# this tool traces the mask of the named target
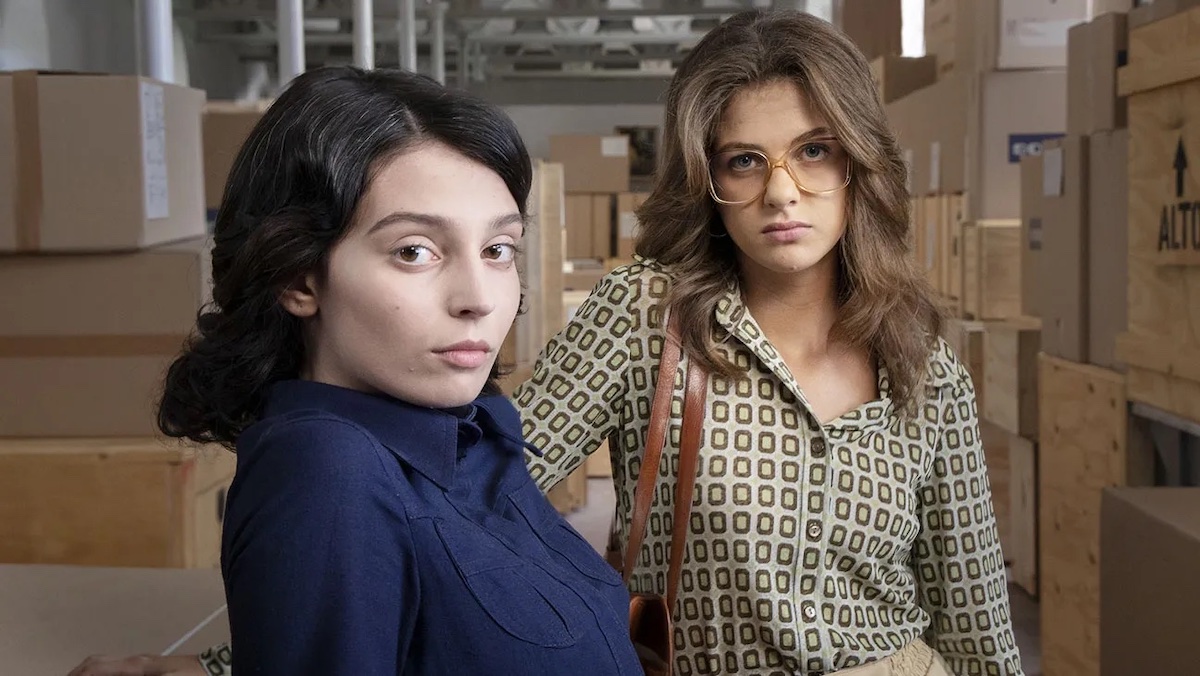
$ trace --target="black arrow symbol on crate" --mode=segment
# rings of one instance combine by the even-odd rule
[[[1176,173],[1176,194],[1177,198],[1182,198],[1184,187],[1184,178],[1188,163],[1183,141],[1181,136],[1179,141],[1175,155],[1173,167]]]

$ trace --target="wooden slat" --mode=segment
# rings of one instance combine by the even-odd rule
[[[1077,364],[1042,354],[1039,358],[1039,436],[1038,465],[1039,577],[1043,663],[1044,673],[1078,676],[1099,676],[1099,543],[1101,491],[1108,486],[1144,485],[1152,479],[1151,456],[1131,442],[1124,375],[1089,365]]]
[[[1036,598],[1038,594],[1038,564],[1037,443],[1016,435],[1012,435],[1009,440],[1009,502],[1010,538],[1006,550],[1009,554],[1011,572],[1014,583]]]

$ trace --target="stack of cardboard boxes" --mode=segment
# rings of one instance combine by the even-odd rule
[[[564,246],[565,271],[564,288],[569,291],[590,291],[605,273],[632,258],[637,224],[635,212],[645,197],[645,191],[633,191],[633,187],[644,188],[648,177],[634,174],[632,169],[647,164],[636,160],[638,153],[627,134],[615,133],[611,135],[555,135],[550,137],[550,161],[560,163],[564,170],[566,232]]]
[[[188,451],[156,437],[155,406],[166,366],[180,349],[209,293],[201,131],[204,92],[137,77],[21,71],[0,74],[0,482],[5,499],[0,523],[0,562],[164,566],[208,566],[216,564],[224,490],[233,472],[232,456],[216,450]]]

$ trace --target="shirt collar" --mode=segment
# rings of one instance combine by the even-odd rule
[[[286,380],[274,384],[269,391],[264,416],[279,415],[306,409],[327,412],[360,425],[402,461],[443,488],[447,488],[453,483],[460,448],[470,448],[489,431],[519,447],[532,448],[511,431],[520,429],[519,417],[512,405],[503,396],[481,396],[468,405],[450,410],[436,409],[414,405],[386,395],[372,394],[320,382],[301,380]]]

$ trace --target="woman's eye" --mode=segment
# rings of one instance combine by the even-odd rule
[[[485,258],[500,262],[509,262],[515,259],[517,251],[515,246],[511,244],[496,244],[486,248],[484,251]]]
[[[824,159],[829,155],[829,150],[826,146],[817,144],[809,144],[802,147],[801,152],[802,158],[806,161],[819,161]]]
[[[419,245],[411,245],[398,248],[393,252],[393,256],[398,260],[407,264],[418,265],[430,262],[433,258],[433,253],[429,248]]]
[[[729,165],[733,170],[742,171],[753,169],[760,163],[760,159],[754,155],[750,154],[743,154],[732,158]]]

